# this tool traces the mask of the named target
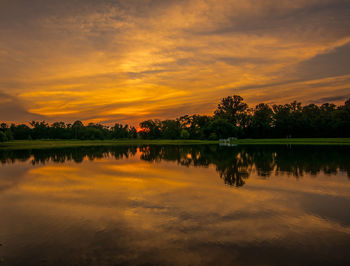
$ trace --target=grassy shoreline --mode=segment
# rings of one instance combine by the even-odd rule
[[[231,141],[231,144],[244,145],[347,145],[345,146],[350,145],[350,138],[292,138],[288,139],[284,138],[286,139],[242,139]]]
[[[0,143],[0,150],[9,149],[40,149],[53,148],[76,147],[99,146],[137,145],[196,145],[215,144],[219,144],[219,141],[199,140],[158,140],[127,139],[123,140],[19,140]],[[231,144],[244,145],[350,145],[350,138],[301,138],[299,139],[241,139],[230,142]]]
[[[193,145],[214,144],[218,144],[218,141],[196,140],[154,140],[132,139],[125,139],[123,140],[19,140],[11,141],[0,143],[0,150],[5,149],[40,149],[53,148],[76,147],[101,146],[109,146],[132,145]]]

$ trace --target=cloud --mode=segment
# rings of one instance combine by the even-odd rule
[[[16,97],[12,96],[9,95],[0,91],[0,120],[5,121],[14,121],[27,122],[31,120],[42,119],[46,118],[45,117],[41,115],[35,114],[28,112],[24,106],[22,104]]]
[[[211,113],[220,99],[230,94],[242,94],[251,105],[262,100],[273,102],[305,99],[309,101],[326,97],[345,95],[344,91],[350,84],[347,78],[342,79],[343,84],[339,85],[340,77],[348,75],[350,23],[350,3],[338,0],[308,1],[304,0],[290,1],[216,1],[212,0],[168,1],[153,0],[135,1],[49,1],[35,0],[30,2],[19,1],[1,1],[0,6],[0,89],[10,96],[17,97],[26,107],[27,112],[40,114],[51,119],[69,120],[74,117],[94,121],[111,121],[132,119],[130,123],[156,116],[171,118],[188,111]],[[314,86],[318,86],[323,95],[317,95]]]
[[[300,63],[296,68],[296,75],[301,79],[313,79],[350,74],[350,42],[342,46],[338,47],[326,53],[317,55],[310,59]]]
[[[326,97],[315,100],[314,103],[321,104],[325,103],[329,103],[343,101],[345,102],[346,99],[350,98],[350,92],[348,95],[344,95],[332,97]],[[350,88],[347,89],[350,91]]]

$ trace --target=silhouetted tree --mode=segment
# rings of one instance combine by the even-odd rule
[[[258,104],[251,110],[239,95],[234,95],[222,99],[215,111],[213,116],[203,115],[185,115],[173,120],[148,120],[141,122],[139,132],[133,127],[116,123],[112,128],[101,124],[89,123],[86,127],[79,119],[72,124],[66,124],[62,122],[55,122],[50,125],[44,121],[31,121],[29,126],[22,124],[16,125],[12,123],[10,127],[5,123],[0,124],[3,139],[11,140],[40,139],[81,139],[81,140],[134,138],[157,139],[215,139],[231,137],[248,138],[322,137],[350,137],[350,99],[346,100],[344,105],[337,106],[330,103],[325,103],[319,106],[315,104],[303,105],[297,101],[287,104],[270,106],[264,103]]]
[[[45,139],[49,138],[49,124],[44,121],[39,122],[35,121],[33,121],[29,123],[32,127],[32,132],[31,137],[34,139]]]
[[[207,124],[204,128],[203,133],[204,131],[204,136],[208,139],[216,139],[232,137],[236,137],[238,132],[238,130],[236,126],[224,119],[220,118],[216,118]]]
[[[180,126],[181,128],[186,130],[189,132],[191,140],[192,139],[203,139],[205,138],[204,133],[203,131],[205,126],[208,125],[209,122],[213,120],[213,118],[209,116],[203,115],[186,115],[177,119],[178,122],[179,120]]]
[[[229,96],[225,98],[222,99],[221,103],[218,104],[217,109],[214,113],[215,117],[219,117],[220,118],[225,119],[231,123],[236,126],[241,126],[242,121],[243,123],[244,116],[246,116],[246,112],[248,108],[247,104],[243,102],[243,98],[241,96],[235,95],[233,96]]]
[[[161,126],[162,136],[164,139],[176,139],[180,138],[181,129],[179,121],[173,120],[166,120],[161,122]]]
[[[17,125],[13,124],[11,124],[10,129],[13,135],[14,139],[19,140],[25,140],[29,139],[29,137],[31,138],[32,131],[31,128],[26,125],[22,124]]]
[[[183,139],[189,139],[190,138],[190,134],[186,129],[182,129],[180,134],[180,138]]]
[[[0,130],[4,132],[5,131],[8,129],[8,125],[5,123],[1,123],[0,126]]]
[[[130,127],[129,131],[128,132],[128,138],[137,138],[138,136],[138,135],[137,131],[135,127]]]
[[[160,138],[162,134],[161,133],[161,122],[158,120],[148,120],[140,123],[141,131],[140,130],[140,135],[144,138],[149,139],[153,139]]]
[[[273,121],[273,112],[269,105],[262,103],[256,106],[254,110],[254,114],[252,117],[252,121],[250,127],[253,130],[252,135],[255,137],[265,138],[270,136],[271,130],[271,129]]]
[[[125,138],[127,138],[129,133],[128,126],[129,125],[126,125],[124,126],[118,123],[116,123],[112,128],[112,137],[116,139]]]
[[[0,131],[0,142],[4,142],[8,140],[8,139],[4,132]]]
[[[72,127],[72,133],[73,133],[72,137],[75,139],[79,139],[80,138],[81,140],[82,136],[82,131],[84,126],[82,122],[78,120],[73,123],[71,129]]]
[[[70,134],[69,133],[66,129],[66,126],[64,122],[56,122],[52,124],[49,131],[50,133],[50,138],[57,139],[68,139],[70,138]]]

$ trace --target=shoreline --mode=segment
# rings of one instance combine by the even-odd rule
[[[17,140],[0,143],[0,150],[29,149],[65,148],[72,147],[107,146],[136,145],[210,145],[208,144],[218,145],[220,141],[198,140],[160,140],[128,139],[121,140]],[[231,141],[230,144],[237,145],[327,145],[346,146],[350,145],[350,138],[301,138],[299,139],[295,138],[293,139],[240,139]]]
[[[0,143],[0,150],[29,149],[38,149],[57,148],[82,147],[105,146],[112,146],[135,145],[199,145],[218,144],[218,141],[198,140],[155,140],[127,139],[122,140],[17,140],[5,142]]]
[[[287,139],[285,138],[283,139],[240,139],[231,141],[230,144],[245,145],[329,145],[346,146],[350,145],[350,138],[291,138]]]

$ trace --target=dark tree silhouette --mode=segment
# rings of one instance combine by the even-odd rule
[[[219,117],[227,120],[234,125],[240,126],[243,120],[245,115],[248,108],[247,104],[243,102],[243,98],[242,97],[237,95],[233,95],[222,99],[221,103],[218,104],[217,109],[214,113],[215,117]]]
[[[287,104],[270,106],[264,103],[258,104],[252,110],[243,102],[243,98],[237,95],[233,95],[222,99],[215,111],[213,116],[203,115],[185,115],[173,120],[148,120],[141,122],[139,131],[134,127],[117,123],[111,127],[99,124],[91,123],[85,126],[81,121],[77,120],[72,124],[61,122],[56,122],[50,125],[44,121],[33,121],[29,123],[30,126],[23,124],[9,126],[5,123],[0,123],[1,141],[15,140],[48,139],[78,139],[82,140],[135,138],[154,139],[215,139],[231,137],[248,138],[280,138],[293,137],[297,138],[334,137],[350,137],[350,99],[346,100],[344,105],[337,106],[331,103],[325,103],[319,106],[315,104],[303,105],[297,101]]]

